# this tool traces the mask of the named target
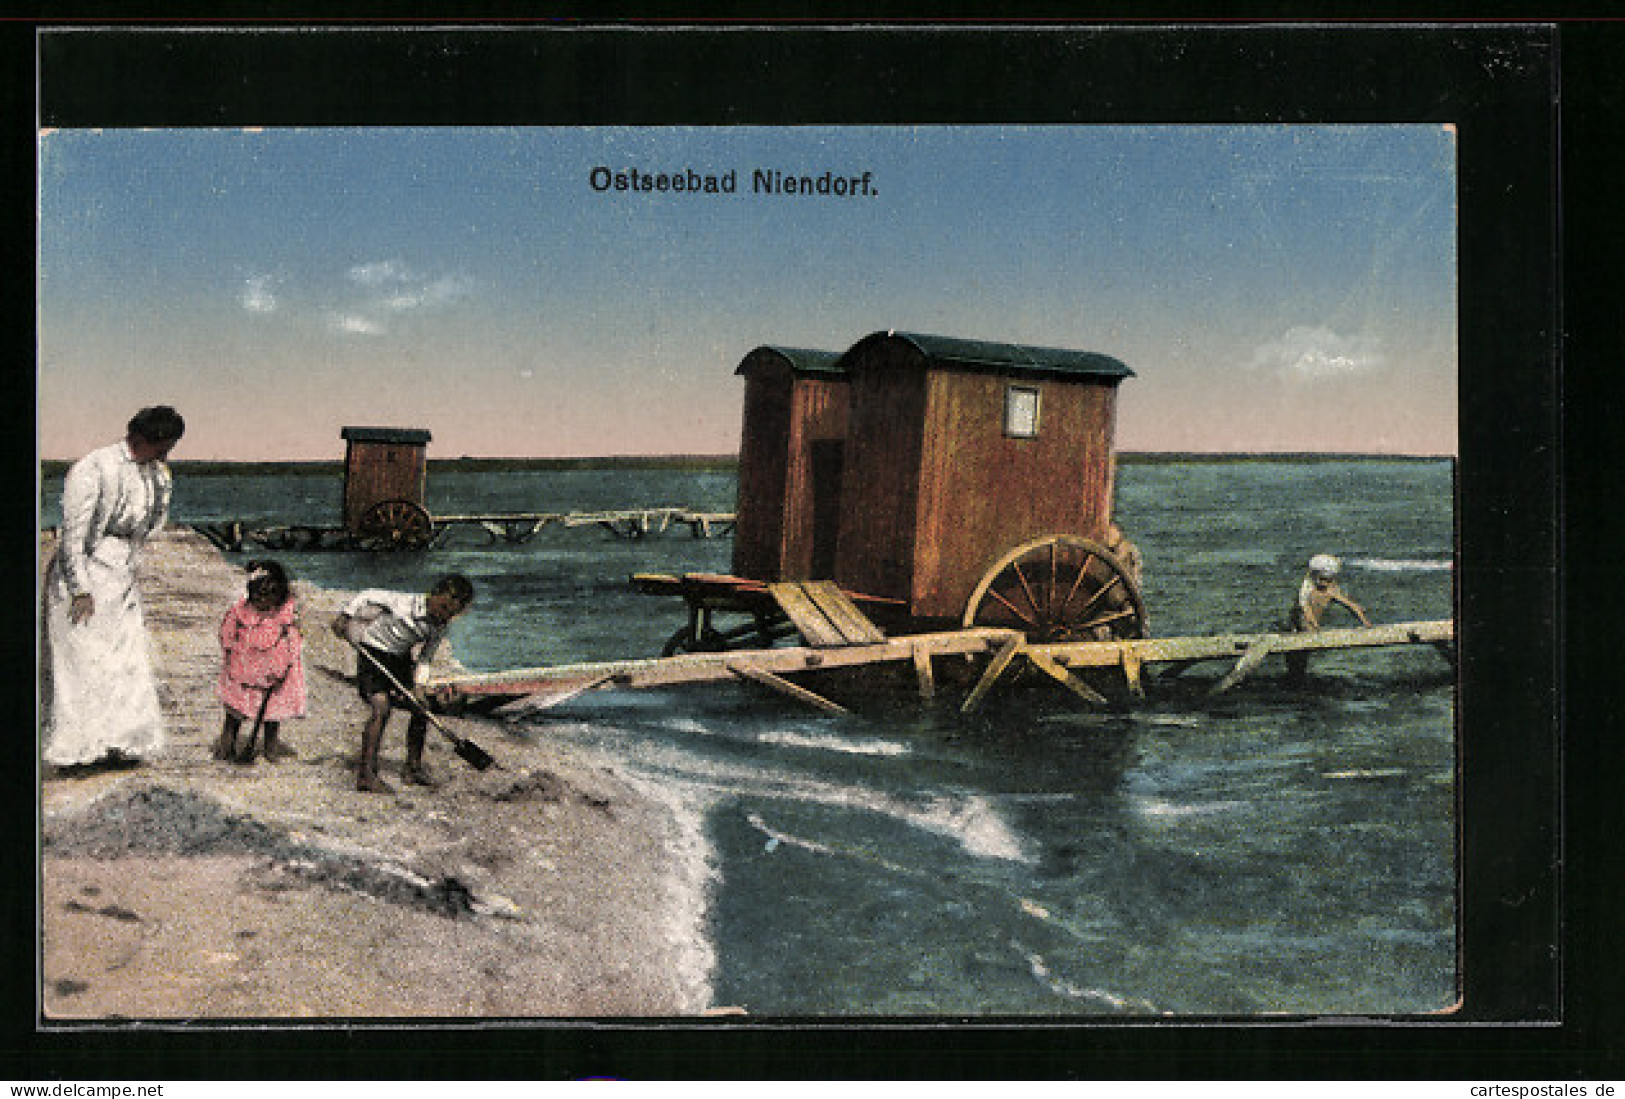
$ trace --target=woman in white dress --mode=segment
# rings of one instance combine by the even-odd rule
[[[60,768],[101,762],[130,763],[152,755],[163,746],[164,733],[137,584],[137,569],[144,543],[167,519],[173,481],[164,460],[184,432],[184,421],[172,407],[145,407],[130,420],[124,441],[98,449],[74,464],[67,473],[61,501],[62,519],[58,548],[48,567],[45,584],[46,654],[42,695],[45,761]]]

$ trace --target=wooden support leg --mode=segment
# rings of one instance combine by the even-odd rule
[[[1199,661],[1191,660],[1185,660],[1172,663],[1167,668],[1159,670],[1157,677],[1158,681],[1171,680],[1178,677],[1195,665]]]
[[[771,629],[771,618],[766,614],[758,611],[753,613],[753,620],[757,643],[759,647],[764,648],[772,647],[774,640]]]
[[[961,712],[970,713],[975,709],[1014,659],[1024,648],[1024,641],[1019,638],[1011,638],[1002,646],[989,663],[982,676],[962,705]]]
[[[767,671],[747,666],[729,664],[729,671],[736,675],[759,683],[775,691],[829,713],[845,714],[850,712],[846,708],[809,690]]]
[[[1047,654],[1039,654],[1029,653],[1029,658],[1035,666],[1084,700],[1094,705],[1106,705],[1109,700],[1071,674],[1069,670]]]
[[[931,700],[935,694],[934,680],[930,650],[924,646],[917,645],[913,648],[912,657],[918,683],[919,697],[923,700]]]
[[[1132,696],[1136,698],[1145,698],[1142,670],[1144,664],[1129,646],[1123,646],[1120,652],[1120,662],[1128,688]]]
[[[1254,670],[1272,650],[1272,642],[1266,636],[1249,645],[1230,672],[1210,689],[1212,694],[1224,693],[1233,687]]]

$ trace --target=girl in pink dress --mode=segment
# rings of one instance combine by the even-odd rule
[[[277,561],[266,560],[248,563],[247,595],[228,609],[221,622],[219,637],[224,656],[216,691],[225,708],[224,725],[214,752],[216,759],[253,763],[256,745],[253,732],[240,744],[239,734],[245,718],[264,731],[264,757],[271,763],[296,753],[279,739],[280,722],[305,715],[306,693],[297,609],[286,573]]]

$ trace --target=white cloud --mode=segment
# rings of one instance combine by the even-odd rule
[[[278,301],[274,292],[275,280],[270,276],[260,275],[247,278],[239,296],[240,305],[248,312],[267,314],[277,311]]]
[[[349,269],[347,276],[350,280],[364,286],[375,287],[406,281],[411,277],[410,272],[402,265],[392,260],[385,260],[376,262],[356,265]]]
[[[401,312],[442,305],[469,295],[474,287],[471,279],[457,274],[434,276],[423,275],[392,259],[352,266],[347,273],[347,279],[373,293],[366,304],[369,309]]]
[[[424,293],[426,304],[436,305],[453,301],[471,295],[473,291],[473,281],[465,276],[451,275],[432,280],[425,288]]]
[[[330,314],[329,319],[330,325],[334,330],[345,334],[370,336],[383,334],[383,327],[369,318],[356,314]]]
[[[1253,367],[1292,377],[1318,379],[1348,376],[1365,372],[1380,366],[1385,359],[1371,341],[1361,337],[1344,337],[1325,327],[1298,326],[1289,330],[1282,336],[1259,347],[1254,354]]]

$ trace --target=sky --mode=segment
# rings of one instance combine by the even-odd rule
[[[1457,413],[1455,136],[1447,125],[997,126],[904,126],[49,130],[39,136],[38,441],[41,458],[70,459],[117,438],[138,407],[172,403],[189,423],[174,459],[297,460],[340,458],[343,425],[429,428],[431,458],[729,454],[738,451],[742,386],[734,368],[762,344],[842,351],[872,332],[888,329],[1108,353],[1136,371],[1119,389],[1118,450],[1455,454]],[[811,193],[756,189],[757,172],[812,179]]]

